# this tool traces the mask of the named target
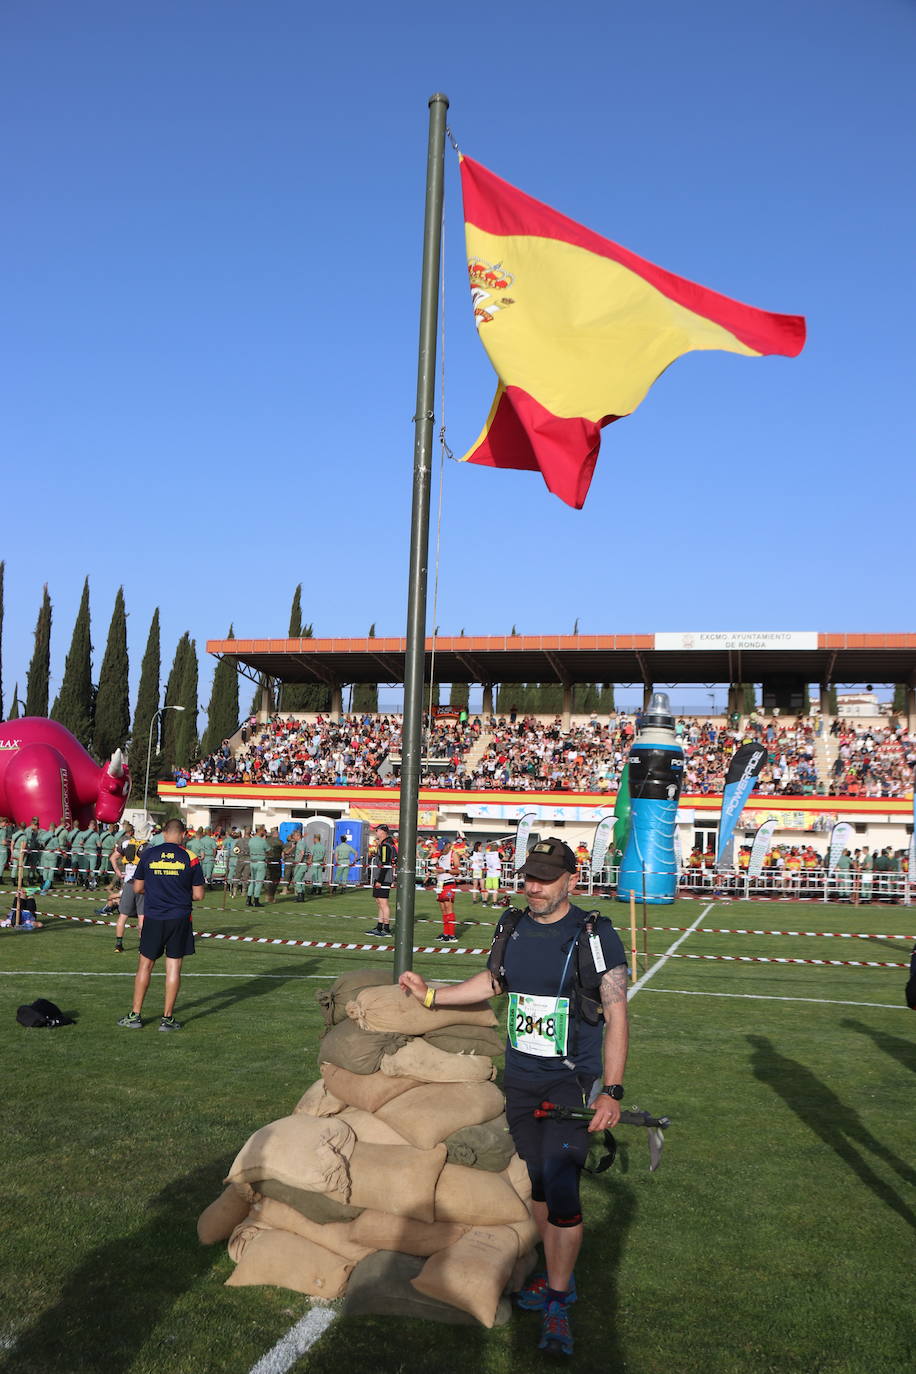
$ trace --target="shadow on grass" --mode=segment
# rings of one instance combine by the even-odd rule
[[[878,1199],[894,1211],[910,1226],[916,1229],[916,1215],[894,1188],[876,1174],[856,1147],[869,1152],[889,1167],[909,1186],[916,1184],[916,1171],[892,1152],[871,1133],[854,1111],[803,1065],[780,1054],[767,1038],[753,1035],[746,1038],[753,1049],[751,1064],[756,1077],[773,1088],[795,1114],[841,1158]]]
[[[840,1021],[841,1026],[870,1037],[878,1049],[896,1059],[909,1071],[916,1073],[916,1043],[893,1036],[851,1018],[847,1018]]]
[[[279,990],[289,981],[296,981],[315,969],[315,960],[293,964],[288,960],[279,966],[240,977],[240,981],[228,987],[223,985],[206,995],[189,998],[180,995],[180,1013],[188,1013],[197,1008],[206,1008],[191,1015],[182,1015],[181,1019],[189,1023],[223,1011],[236,1004],[252,998],[267,996]]]
[[[1,1368],[14,1374],[46,1374],[50,1370],[68,1369],[123,1374],[132,1368],[137,1353],[174,1304],[213,1262],[213,1252],[199,1245],[189,1222],[220,1192],[220,1182],[231,1162],[231,1155],[214,1161],[170,1182],[149,1201],[150,1218],[141,1228],[94,1249],[68,1278],[57,1302],[20,1335]]]

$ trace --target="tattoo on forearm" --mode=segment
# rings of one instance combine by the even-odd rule
[[[610,970],[603,975],[600,985],[600,993],[602,1005],[605,1011],[615,1005],[626,1002],[627,986],[627,976],[625,967],[621,966]]]

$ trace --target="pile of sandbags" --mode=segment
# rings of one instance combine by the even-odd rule
[[[528,1172],[513,1150],[493,1059],[502,1052],[503,1039],[490,1006],[428,1009],[377,970],[354,970],[317,994],[326,1022],[319,1049],[321,1078],[310,1086],[289,1115],[256,1131],[235,1158],[222,1195],[199,1217],[198,1234],[204,1244],[226,1240],[236,1267],[227,1284],[238,1286],[269,1284],[328,1299],[346,1296],[344,1312],[410,1315],[457,1323],[477,1321],[488,1327],[509,1319],[504,1295],[519,1288],[533,1267],[537,1230],[531,1215]]]

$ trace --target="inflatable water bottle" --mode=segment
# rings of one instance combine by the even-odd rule
[[[666,904],[673,902],[677,892],[678,868],[675,847],[676,817],[683,775],[684,757],[676,738],[675,723],[667,693],[658,692],[653,694],[629,755],[629,777],[631,804],[630,832],[619,870],[617,900],[628,902],[632,891],[639,903]]]

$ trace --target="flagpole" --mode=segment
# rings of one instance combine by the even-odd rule
[[[421,291],[412,505],[401,759],[397,880],[397,918],[394,969],[395,978],[412,966],[416,873],[416,857],[424,674],[431,469],[434,421],[437,317],[444,180],[444,149],[448,98],[439,92],[429,99],[429,129]]]

